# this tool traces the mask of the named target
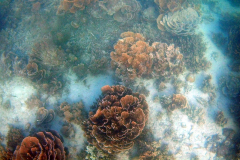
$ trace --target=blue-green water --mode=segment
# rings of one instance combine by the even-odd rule
[[[81,0],[67,1],[57,0],[49,1],[43,0],[15,1],[0,0],[0,134],[0,159],[31,159],[46,155],[53,156],[45,159],[53,159],[55,152],[58,159],[116,159],[131,160],[142,159],[147,160],[170,159],[239,159],[239,124],[240,106],[239,102],[240,84],[240,31],[240,23],[239,2],[232,0],[170,0]]]

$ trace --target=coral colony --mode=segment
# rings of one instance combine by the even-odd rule
[[[240,112],[240,2],[236,0],[50,0],[30,0],[26,1],[18,0],[0,0],[0,133],[0,160],[74,160],[78,159],[91,160],[160,160],[167,159],[171,160],[200,159],[240,159],[240,142],[239,138]]]

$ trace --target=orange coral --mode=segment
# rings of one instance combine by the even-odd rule
[[[181,4],[186,0],[154,0],[154,1],[159,7],[161,12],[165,12],[169,10],[169,11],[174,12],[180,9],[181,9]]]
[[[176,109],[181,109],[188,108],[188,102],[185,96],[184,96],[180,94],[173,94],[172,103],[172,104],[168,106],[168,111],[172,111]]]
[[[60,160],[64,160],[65,158],[65,154],[64,147],[59,135],[58,136],[57,132],[39,132],[34,136],[29,136],[23,139],[23,140],[20,146],[17,147],[13,155],[13,160],[31,159],[48,160],[53,159]]]
[[[150,54],[153,50],[153,49],[148,43],[144,42],[145,39],[141,34],[137,33],[129,32],[125,32],[121,34],[122,39],[118,41],[116,45],[114,46],[115,52],[111,52],[111,56],[112,62],[118,64],[116,65],[121,66],[121,73],[119,74],[125,75],[131,79],[132,80],[137,77],[141,77],[143,75],[148,75],[151,73],[152,61]]]
[[[172,45],[168,45],[164,43],[154,42],[151,46],[147,43],[142,35],[138,33],[129,32],[125,32],[120,35],[124,39],[120,39],[114,47],[115,51],[110,53],[112,61],[113,68],[116,68],[116,74],[123,79],[129,80],[133,80],[137,77],[160,77],[165,76],[165,77],[173,75],[177,75],[183,72],[184,68],[184,63],[182,62],[183,56],[180,52],[179,48],[175,48],[173,44]]]
[[[115,154],[120,152],[126,150],[130,149],[134,143],[134,139],[139,136],[144,128],[146,122],[149,114],[148,105],[145,99],[145,96],[137,93],[134,93],[129,89],[123,86],[105,86],[101,88],[105,97],[99,102],[96,113],[90,112],[90,116],[89,120],[85,124],[85,128],[86,136],[89,142],[94,145],[98,148],[110,154]]]
[[[84,10],[86,6],[90,4],[92,1],[95,2],[98,0],[63,0],[62,2],[61,0],[60,6],[58,8],[57,14],[59,14],[63,11],[67,12],[68,10],[70,13],[74,13],[78,10]]]
[[[82,122],[83,117],[82,112],[83,106],[82,102],[76,103],[77,104],[70,105],[66,102],[62,102],[57,111],[57,114],[62,117],[64,117],[67,122],[69,123],[74,122],[72,123],[76,123],[78,124]]]

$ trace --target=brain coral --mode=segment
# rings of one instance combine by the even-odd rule
[[[85,128],[86,136],[89,142],[94,145],[98,148],[110,154],[115,154],[125,150],[129,149],[133,146],[135,138],[139,136],[144,128],[146,121],[147,121],[149,112],[147,103],[144,95],[136,93],[132,93],[131,89],[129,89],[123,86],[109,86],[107,85],[101,88],[104,96],[100,101],[97,106],[98,107],[96,113],[90,112],[90,116],[89,120],[85,122]]]
[[[58,133],[54,131],[51,132],[39,132],[34,136],[29,136],[23,139],[21,146],[17,146],[17,147],[13,155],[13,160],[27,160],[31,159],[46,160],[54,159],[59,160],[65,160],[65,153],[63,144]]]

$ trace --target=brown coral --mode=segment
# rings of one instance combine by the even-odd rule
[[[110,154],[115,154],[121,152],[121,151],[130,149],[134,143],[134,139],[140,135],[143,129],[148,118],[148,105],[145,99],[145,96],[137,93],[134,93],[129,89],[123,86],[103,86],[102,90],[104,97],[97,106],[98,108],[95,114],[90,111],[90,116],[89,120],[85,124],[86,136],[89,142],[94,145],[98,148]]]
[[[173,94],[172,100],[172,104],[167,107],[168,111],[170,111],[170,112],[176,109],[183,109],[188,108],[188,102],[185,96],[184,96],[180,94]]]
[[[83,103],[81,102],[71,105],[66,102],[63,102],[57,109],[57,113],[60,117],[64,117],[65,121],[69,123],[73,122],[74,123],[80,124],[83,120],[84,116],[83,115]]]
[[[125,32],[120,35],[124,39],[120,39],[114,47],[115,51],[116,52],[111,52],[111,54],[112,64],[120,66],[119,67],[120,73],[118,74],[129,77],[132,80],[136,78],[136,77],[140,77],[145,75],[149,75],[151,73],[152,61],[150,54],[153,50],[153,49],[148,43],[144,42],[145,39],[141,34],[137,33],[129,32]]]
[[[169,11],[174,12],[180,9],[181,9],[181,4],[186,0],[154,0],[155,3],[159,6],[160,10],[160,12],[165,12]]]
[[[116,74],[124,80],[125,79],[129,80],[133,80],[137,77],[157,77],[157,78],[165,76],[165,77],[173,75],[177,75],[183,72],[184,68],[184,64],[182,60],[184,56],[180,52],[178,47],[175,48],[173,44],[168,46],[167,44],[158,42],[154,42],[151,46],[147,43],[142,35],[138,33],[129,32],[125,32],[120,35],[124,39],[120,39],[114,47],[115,52],[111,52],[112,66],[116,68]]]
[[[58,8],[57,14],[59,14],[64,11],[66,12],[69,11],[70,13],[74,13],[78,10],[84,10],[86,6],[90,4],[92,1],[95,2],[98,0],[63,0],[62,2],[61,0],[60,6]]]
[[[55,114],[53,110],[52,109],[48,110],[43,107],[39,108],[36,114],[36,124],[39,125],[49,123],[55,118]]]
[[[59,135],[56,135],[54,131],[54,133],[48,132],[39,132],[34,136],[29,136],[23,139],[23,140],[20,146],[18,146],[13,155],[13,160],[33,159],[46,160],[54,159],[59,160],[64,160],[65,158],[65,153],[63,144],[61,140],[60,139]]]
[[[141,7],[140,3],[136,0],[102,0],[104,1],[99,1],[99,6],[109,14],[109,15],[113,15],[113,17],[116,21],[121,22],[126,22],[133,19],[137,15],[141,8]]]

